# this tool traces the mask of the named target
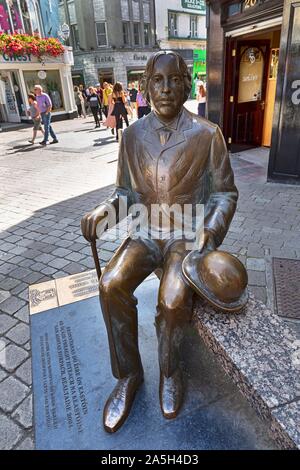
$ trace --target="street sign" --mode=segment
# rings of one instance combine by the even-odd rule
[[[61,27],[60,31],[59,32],[60,37],[65,41],[69,39],[70,35],[70,28],[68,24],[64,23]]]
[[[206,13],[206,4],[205,0],[181,0],[182,6],[183,8],[201,11],[202,13]]]

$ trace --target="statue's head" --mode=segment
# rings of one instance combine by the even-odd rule
[[[161,51],[154,54],[149,60],[146,66],[146,70],[141,83],[141,88],[145,97],[151,104],[158,116],[165,120],[172,120],[178,115],[184,103],[188,98],[192,87],[191,76],[184,60],[178,53],[170,51]]]

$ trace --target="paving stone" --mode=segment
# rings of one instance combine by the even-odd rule
[[[0,291],[0,310],[1,308],[1,303],[8,299],[11,295],[9,291],[1,290]],[[1,284],[2,286],[2,281]]]
[[[15,265],[7,263],[6,263],[0,266],[0,274],[8,275],[9,274],[13,271],[15,270]]]
[[[29,299],[28,286],[25,290],[24,288],[24,291],[20,292],[18,295],[21,299],[27,302],[29,301]]]
[[[37,283],[43,278],[43,274],[41,273],[36,272],[32,272],[32,273],[24,278],[24,280],[27,284],[32,285]]]
[[[2,335],[8,331],[17,324],[17,320],[10,316],[5,314],[0,314],[0,335]],[[0,306],[0,313],[1,311],[1,304]]]
[[[18,442],[21,438],[23,433],[20,427],[10,419],[2,413],[0,411],[0,450],[11,450]]]
[[[7,376],[7,374],[1,367],[0,369],[0,382],[4,380]]]
[[[11,290],[19,284],[22,281],[8,277],[2,281],[1,284],[1,289],[6,290]]]
[[[25,399],[29,392],[29,388],[23,384],[18,380],[11,376],[6,379],[0,383],[0,407],[5,413],[10,412],[20,403]]]
[[[32,412],[33,414],[32,405],[32,395],[30,394],[19,406],[14,412],[11,416],[18,421],[25,429],[28,429],[32,427]]]
[[[63,258],[70,254],[71,252],[71,250],[68,250],[64,248],[59,248],[57,249],[52,252],[53,256]]]
[[[12,315],[22,308],[25,305],[25,301],[14,296],[9,298],[0,304],[0,309],[5,313]]]
[[[18,368],[16,372],[16,376],[28,385],[31,385],[32,383],[32,373],[31,362],[31,358],[29,358],[25,363]]]
[[[54,244],[57,246],[63,248],[73,248],[73,243],[74,242],[70,241],[64,239],[60,239]],[[69,251],[71,251],[70,249]]]
[[[26,305],[14,315],[15,318],[27,324],[29,323],[29,309],[28,305]]]
[[[30,333],[28,325],[27,325],[23,323],[19,323],[7,333],[6,332],[6,337],[18,345],[21,346],[25,345],[29,340],[30,338]]]
[[[248,270],[248,275],[249,285],[254,286],[265,286],[266,284],[266,278],[265,273],[257,271],[252,271]]]
[[[60,259],[55,259],[49,263],[49,267],[50,266],[57,269],[61,269],[65,267],[65,266],[69,264],[69,262],[68,260]]]
[[[85,255],[80,253],[72,252],[66,256],[66,260],[67,259],[71,261],[77,262],[85,258]]]
[[[47,267],[41,271],[44,275],[53,276],[57,271],[57,269],[49,267]]]
[[[267,292],[266,287],[251,286],[250,289],[256,299],[262,301],[265,305],[267,302]]]
[[[55,259],[55,256],[51,255],[53,254],[44,253],[42,254],[40,254],[36,259],[37,262],[42,263],[45,265],[47,265],[47,264]]]
[[[266,270],[265,260],[264,259],[256,258],[247,258],[247,269],[254,271],[260,271],[262,272]]]
[[[29,437],[28,437],[22,441],[21,444],[18,445],[15,450],[24,451],[34,450],[34,448],[35,448],[33,439]]]
[[[73,262],[64,267],[64,271],[71,275],[86,271],[86,266],[83,266],[80,264]]]
[[[26,277],[31,274],[31,270],[27,268],[19,267],[15,269],[10,273],[11,277],[21,280],[22,280]]]
[[[2,368],[11,373],[15,371],[17,367],[21,365],[28,356],[28,352],[27,352],[22,348],[13,344],[9,344],[9,345],[5,347],[5,349],[1,351],[0,360],[0,364]]]

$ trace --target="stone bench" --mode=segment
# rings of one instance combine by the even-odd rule
[[[282,319],[272,312],[264,305],[251,297],[244,313],[235,315],[222,314],[212,309],[207,303],[201,304],[197,300],[194,307],[194,324],[200,336],[208,348],[214,352],[216,357],[232,380],[254,408],[269,426],[271,437],[284,449],[300,449],[300,342]],[[83,273],[37,286],[32,286],[30,290],[30,311],[34,314],[87,299],[98,295],[98,283],[95,270],[87,273]]]

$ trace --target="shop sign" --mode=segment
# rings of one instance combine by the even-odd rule
[[[134,53],[133,60],[138,61],[147,61],[148,59],[149,58],[145,55],[141,55],[135,54]]]
[[[181,0],[182,6],[183,8],[187,9],[191,9],[200,11],[204,13],[206,12],[206,4],[205,0]]]
[[[111,56],[96,56],[95,59],[95,63],[113,63],[115,62],[115,58]]]
[[[2,62],[12,63],[15,62],[32,62],[32,57],[30,54],[14,56],[10,56],[9,54],[4,53],[0,55],[1,61]]]

